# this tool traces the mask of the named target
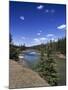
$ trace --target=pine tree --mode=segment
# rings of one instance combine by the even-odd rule
[[[19,52],[16,47],[14,44],[13,46],[12,39],[13,41],[12,36],[13,35],[9,34],[9,39],[10,51],[10,57],[8,58],[13,59],[16,61],[18,61],[18,58]]]
[[[55,67],[55,62],[51,55],[52,53],[52,52],[51,48],[48,48],[47,54],[47,58],[45,58],[45,53],[44,55],[45,50],[41,47],[41,53],[40,60],[37,66],[37,71],[42,78],[44,78],[44,80],[48,80],[47,81],[50,85],[55,86],[57,85],[57,73]]]
[[[41,53],[40,59],[36,67],[36,70],[43,79],[45,76],[45,70],[46,62],[45,64],[44,54],[45,50],[41,47],[44,47],[41,45],[40,51],[41,49],[40,55]]]
[[[11,45],[12,41],[12,36],[13,35],[9,34],[9,42]]]
[[[21,51],[26,50],[26,46],[24,42],[24,45],[21,45],[20,48]]]
[[[46,62],[45,73],[45,78],[48,82],[50,85],[55,86],[57,85],[57,80],[58,80],[57,76],[57,72],[55,66],[56,68],[56,63],[54,59],[53,60],[53,56],[51,56],[52,52],[51,50],[48,50]]]

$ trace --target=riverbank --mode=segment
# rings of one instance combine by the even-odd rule
[[[34,87],[38,87],[42,86],[46,87],[50,85],[45,81],[35,72],[30,69],[29,69],[23,66],[25,65],[23,63],[22,66],[16,62],[12,60],[10,60],[9,65],[9,88],[12,89],[19,88],[23,88],[27,87],[25,88]]]

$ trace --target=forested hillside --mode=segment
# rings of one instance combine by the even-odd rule
[[[35,46],[29,47],[35,49],[40,50],[41,46],[46,52],[48,48],[50,48],[54,51],[59,52],[66,55],[66,37],[65,37],[61,39],[59,39],[56,41],[51,41],[51,39],[49,43],[48,41],[48,43]]]

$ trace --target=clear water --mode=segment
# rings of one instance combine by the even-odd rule
[[[29,54],[24,54],[24,59],[30,62],[34,62],[39,59],[39,55],[37,54],[31,54],[27,53]]]
[[[32,64],[36,63],[39,59],[40,57],[39,53],[38,53],[34,51],[28,51],[27,53],[27,51],[23,53],[24,59],[25,60],[31,63]]]

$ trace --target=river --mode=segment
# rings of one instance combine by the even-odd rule
[[[23,61],[23,59],[31,65],[31,66],[36,64],[40,58],[40,53],[39,53],[34,50],[28,50],[24,51],[19,55],[19,59],[22,59]]]

